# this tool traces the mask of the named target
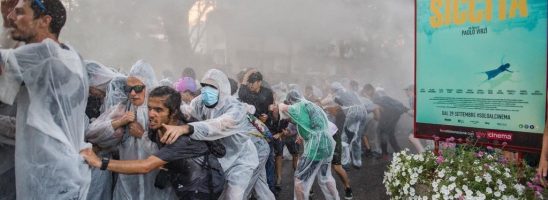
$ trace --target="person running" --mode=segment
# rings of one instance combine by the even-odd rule
[[[335,142],[329,132],[327,116],[321,108],[313,103],[307,100],[296,90],[291,90],[288,94],[286,100],[288,104],[279,104],[279,111],[284,115],[288,115],[292,122],[296,124],[298,129],[298,133],[304,142],[304,152],[299,161],[294,176],[294,199],[299,200],[304,200],[309,198],[309,192],[316,176],[321,189],[326,199],[330,200],[333,199],[339,200],[339,195],[336,187],[336,183],[331,173],[331,163],[333,156],[335,146]]]

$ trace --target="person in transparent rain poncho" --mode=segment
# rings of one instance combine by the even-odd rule
[[[116,145],[121,160],[139,160],[148,158],[151,155],[158,151],[158,146],[149,139],[146,127],[148,127],[148,110],[146,101],[148,94],[156,85],[156,80],[152,66],[141,60],[133,65],[128,75],[124,91],[128,96],[129,102],[122,101],[116,106],[110,108],[121,95],[119,90],[120,86],[113,86],[116,90],[110,92],[109,97],[105,102],[106,112],[91,124],[87,135],[89,141],[96,144],[100,147],[105,148]],[[113,195],[113,199],[128,199],[137,200],[160,199],[176,199],[175,194],[171,188],[159,189],[154,186],[155,181],[158,169],[147,174],[139,175],[126,175],[120,174],[116,183]]]
[[[91,122],[95,119],[102,113],[101,108],[104,101],[106,95],[106,91],[109,84],[112,79],[118,76],[123,76],[123,75],[111,69],[96,61],[86,60],[84,61],[86,68],[87,72],[89,81],[89,94],[88,101],[86,109],[86,114]]]
[[[185,134],[189,134],[192,139],[209,141],[218,140],[226,147],[226,155],[218,159],[225,173],[226,184],[220,199],[235,200],[240,200],[244,199],[244,193],[249,183],[254,171],[259,165],[258,155],[255,147],[248,134],[258,130],[247,120],[247,109],[246,105],[230,95],[231,91],[229,80],[224,73],[216,69],[210,69],[204,76],[201,82],[202,87],[201,94],[192,101],[188,110],[182,112],[200,121],[194,122],[181,126],[170,126],[166,125],[166,131],[161,141],[169,144],[176,140],[178,136]]]
[[[18,199],[85,199],[88,192],[91,176],[91,171],[83,162],[83,158],[78,154],[81,150],[92,146],[84,142],[84,133],[87,121],[85,111],[88,94],[88,84],[86,72],[81,58],[74,48],[58,41],[58,37],[66,19],[66,11],[60,0],[34,1],[20,0],[8,17],[13,26],[11,32],[12,38],[27,44],[16,49],[0,50],[0,101],[9,104],[17,103],[15,146],[15,174],[16,194]]]
[[[343,154],[342,165],[344,166],[352,163],[354,167],[359,168],[362,166],[362,160],[361,156],[362,152],[361,144],[363,135],[367,121],[367,111],[357,95],[351,92],[346,90],[342,84],[338,82],[334,82],[331,84],[331,88],[333,95],[333,101],[341,106],[346,116],[346,119],[344,125],[344,130],[342,130],[341,140],[349,145],[349,151],[343,150]],[[344,152],[350,152],[349,156]]]
[[[85,138],[87,142],[94,144],[94,151],[96,151],[99,156],[111,158],[113,153],[117,152],[116,146],[122,138],[124,129],[121,127],[112,127],[112,121],[121,119],[125,110],[128,99],[124,91],[127,79],[125,76],[118,76],[109,81],[105,89],[106,95],[100,108],[102,114],[90,124],[86,132]],[[100,170],[96,168],[92,168],[92,177],[90,189],[88,195],[87,200],[107,200],[112,199],[112,195],[113,177],[111,171]]]
[[[278,105],[281,116],[288,116],[297,127],[299,135],[304,142],[304,150],[303,154],[299,160],[297,168],[294,175],[294,199],[299,200],[305,200],[309,199],[309,192],[316,176],[321,189],[326,199],[330,200],[334,199],[338,200],[340,198],[336,187],[336,183],[331,173],[331,162],[333,155],[335,146],[335,142],[330,133],[328,120],[326,115],[320,107],[307,100],[296,90],[291,90],[288,94],[286,100],[289,105],[283,104]]]

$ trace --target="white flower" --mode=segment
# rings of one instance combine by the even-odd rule
[[[511,177],[510,173],[506,172],[504,174],[505,177],[510,178],[511,178]]]
[[[432,183],[432,187],[435,192],[437,192],[439,188],[438,189],[439,184],[439,180],[434,180]]]
[[[494,192],[494,194],[496,197],[500,197],[501,195],[502,194],[498,191]]]
[[[493,192],[491,188],[489,187],[486,188],[486,193],[489,194],[491,194]]]
[[[462,190],[458,188],[454,191],[456,191],[457,198],[461,196],[462,194]]]
[[[496,183],[499,185],[503,184],[503,182],[499,179],[497,179]]]
[[[476,198],[482,200],[486,199],[486,195],[482,193],[479,191],[477,192],[478,198]]]
[[[443,185],[441,188],[441,192],[444,196],[449,194],[449,190],[447,186]]]
[[[449,178],[449,181],[454,182],[456,179],[457,178],[453,176]]]
[[[473,191],[467,189],[463,190],[465,191],[466,196],[472,196],[473,195]]]
[[[502,192],[504,192],[506,188],[506,185],[500,184],[502,185],[499,185],[498,189]]]
[[[444,175],[444,170],[443,170],[439,172],[438,171],[438,176],[439,178],[443,178],[445,174]]]
[[[526,187],[520,184],[516,184],[515,186],[514,184],[514,188],[519,192],[517,193],[522,193],[525,188]]]
[[[490,183],[492,180],[492,178],[490,174],[488,173],[487,173],[483,175],[484,178],[487,183]]]
[[[476,176],[475,179],[476,182],[481,182],[482,179],[478,176]]]
[[[458,171],[457,174],[457,176],[462,176],[463,174],[463,172],[462,171]]]

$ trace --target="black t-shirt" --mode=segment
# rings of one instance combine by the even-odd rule
[[[399,119],[401,114],[408,111],[410,109],[406,107],[402,104],[402,103],[390,97],[386,96],[378,96],[373,99],[373,102],[381,107],[381,113],[379,121],[379,128],[384,129],[389,129],[395,127],[395,125]]]
[[[262,114],[268,114],[269,112],[269,106],[274,103],[273,92],[268,88],[261,86],[261,90],[257,93],[251,92],[248,87],[244,86],[240,88],[238,95],[240,100],[245,103],[252,105],[256,108],[255,116],[258,117]]]
[[[204,141],[200,141],[192,139],[188,135],[183,135],[178,138],[173,144],[169,144],[161,147],[159,151],[154,154],[157,157],[166,162],[170,162],[181,159],[185,159],[203,155],[208,151],[208,146]]]

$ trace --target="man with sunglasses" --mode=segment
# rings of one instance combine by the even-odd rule
[[[148,127],[150,122],[149,119],[149,111],[147,107],[147,102],[148,96],[152,89],[157,86],[157,81],[152,66],[143,60],[138,60],[132,67],[129,73],[124,89],[129,99],[130,104],[126,109],[126,115],[131,113],[132,121],[125,121],[124,127],[124,133],[121,140],[117,148],[119,152],[120,160],[139,160],[146,159],[158,151],[158,146],[150,139]],[[120,174],[115,186],[113,195],[113,199],[128,199],[137,200],[160,199],[172,199],[176,196],[171,188],[159,189],[154,186],[155,179],[159,171],[154,170],[149,173],[137,175],[130,175]],[[112,122],[112,126],[116,125],[116,120]]]
[[[188,200],[208,199],[212,200],[218,198],[223,188],[224,180],[222,169],[217,159],[224,156],[224,148],[216,142],[209,142],[199,141],[192,139],[188,136],[179,137],[173,144],[165,145],[156,140],[163,134],[165,124],[174,125],[185,124],[183,117],[179,110],[181,102],[181,98],[178,92],[167,86],[162,86],[156,88],[150,92],[148,99],[149,121],[148,129],[150,134],[149,137],[160,146],[160,150],[145,159],[137,160],[111,160],[107,157],[102,158],[97,155],[90,149],[83,150],[81,153],[90,165],[101,170],[107,170],[123,174],[145,174],[157,169],[164,168],[169,170],[164,172],[165,178],[157,178],[154,185],[162,187],[172,186],[175,190],[179,199],[190,199]]]
[[[0,50],[0,101],[9,104],[17,102],[15,152],[16,195],[18,199],[85,199],[88,192],[91,176],[89,167],[84,164],[78,151],[92,146],[84,142],[84,132],[86,125],[85,111],[88,94],[88,84],[86,72],[81,58],[75,49],[59,42],[58,38],[66,20],[66,11],[60,0],[19,0],[13,8],[9,6],[12,1],[1,1],[6,11],[10,11],[8,15],[3,17],[7,20],[11,38],[27,44],[16,49]]]

